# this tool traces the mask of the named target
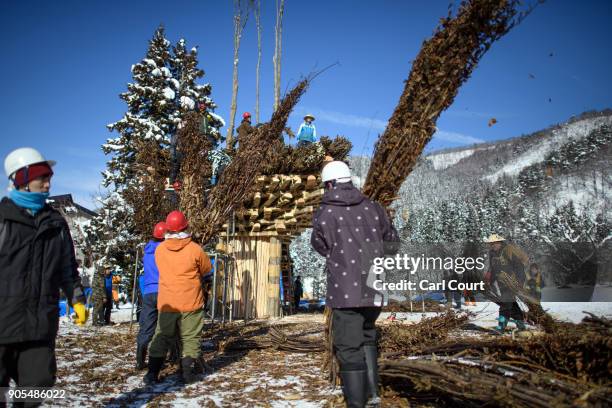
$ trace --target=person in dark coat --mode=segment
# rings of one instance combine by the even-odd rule
[[[529,257],[518,246],[506,242],[505,238],[497,234],[492,234],[485,242],[490,243],[489,262],[490,262],[489,269],[485,277],[485,281],[493,287],[501,297],[497,330],[503,333],[511,319],[520,331],[525,329],[523,312],[516,301],[516,294],[513,290],[502,283],[499,279],[500,274],[503,272],[517,281],[520,287],[524,286],[526,274],[526,269],[529,264]]]
[[[235,138],[230,149],[234,150],[237,141],[240,141],[242,143],[247,140],[250,134],[252,133],[253,129],[251,122],[251,114],[248,112],[243,112],[243,118],[240,125],[237,129],[238,136],[237,140]]]
[[[155,333],[158,318],[157,301],[158,294],[159,272],[155,260],[155,250],[164,239],[167,230],[165,222],[159,222],[154,226],[153,233],[153,239],[148,242],[144,249],[143,264],[144,270],[141,282],[141,291],[143,304],[139,320],[139,330],[137,338],[136,369],[141,370],[146,368],[146,356],[148,347]]]
[[[49,193],[53,161],[47,161],[37,150],[30,148],[21,148],[9,153],[4,163],[6,173],[10,181],[8,197],[4,197],[0,203],[0,326],[0,387],[8,387],[12,378],[19,387],[52,387],[56,379],[55,339],[58,331],[60,288],[77,314],[78,323],[84,324],[87,317],[83,290],[78,272],[73,243],[68,226],[61,214],[46,203]]]
[[[374,258],[397,252],[399,245],[399,237],[384,209],[378,204],[368,199],[352,184],[350,170],[344,162],[334,161],[323,167],[322,178],[326,190],[320,207],[314,216],[311,244],[318,253],[326,257],[327,288],[326,305],[332,308],[332,335],[334,348],[339,362],[344,394],[348,407],[363,407],[367,399],[372,403],[379,403],[378,392],[377,341],[375,322],[381,312],[382,300],[381,293],[368,286],[368,276]]]
[[[297,277],[294,283],[293,290],[294,309],[297,314],[297,311],[298,313],[300,300],[303,295],[303,286],[301,280],[301,276],[297,276]]]

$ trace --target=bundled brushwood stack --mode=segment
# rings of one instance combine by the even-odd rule
[[[366,195],[386,206],[394,200],[403,182],[412,170],[423,150],[436,130],[436,122],[440,114],[451,105],[461,85],[468,79],[482,57],[494,42],[500,38],[525,17],[528,12],[518,13],[519,0],[472,0],[462,2],[455,17],[450,14],[442,20],[433,37],[425,42],[414,62],[403,92],[383,134],[377,142],[374,155],[363,190]]]
[[[423,348],[437,343],[446,339],[449,333],[465,324],[468,320],[469,316],[466,314],[457,314],[450,310],[445,313],[432,317],[424,319],[417,323],[412,325],[408,325],[400,323],[394,323],[378,327],[379,333],[381,353],[388,356],[410,355],[419,354]]]
[[[265,159],[273,147],[275,141],[279,140],[284,129],[289,115],[309,84],[309,79],[304,79],[297,84],[283,99],[269,122],[263,124],[255,129],[247,139],[241,141],[241,145],[232,161],[223,172],[217,185],[212,188],[207,200],[206,207],[201,209],[197,228],[193,231],[200,242],[205,243],[209,241],[221,227],[223,222],[228,220],[233,210],[237,209],[245,200],[266,164]],[[185,208],[195,208],[196,204],[192,203],[193,198],[189,198],[180,204]]]
[[[165,218],[168,212],[172,210],[173,206],[165,192],[165,179],[170,167],[170,156],[168,150],[161,148],[158,142],[153,139],[138,140],[134,139],[136,155],[133,170],[138,178],[138,183],[131,183],[125,190],[123,195],[126,201],[134,210],[133,218],[136,234],[140,236],[141,241],[145,241],[150,238],[152,226]]]
[[[321,339],[314,339],[306,337],[302,334],[298,334],[287,336],[282,330],[274,326],[270,328],[269,335],[272,346],[276,349],[286,351],[304,353],[317,352],[321,352],[325,350],[325,345]]]
[[[281,174],[295,174],[300,175],[315,174],[319,174],[327,157],[334,160],[347,161],[349,152],[352,148],[352,144],[346,137],[338,136],[333,139],[326,136],[322,136],[319,141],[313,143],[300,146],[294,146],[286,145],[281,141],[275,141],[275,146],[271,150],[262,173],[266,175]]]
[[[490,405],[508,407],[592,406],[610,406],[612,402],[612,388],[591,383],[587,383],[553,372],[536,372],[524,367],[520,364],[502,363],[485,359],[458,357],[425,356],[411,359],[391,360],[384,359],[379,362],[379,373],[385,385],[390,385],[408,397],[417,399],[422,403],[425,398],[440,402],[444,401],[452,405],[473,406]]]
[[[186,115],[182,128],[177,133],[177,152],[181,159],[180,178],[182,185],[178,194],[180,198],[180,205],[190,223],[191,228],[197,238],[198,232],[204,230],[204,216],[202,209],[206,207],[206,193],[211,188],[210,181],[212,174],[212,166],[207,157],[209,152],[213,148],[213,144],[206,135],[201,134],[199,129],[202,116],[194,112]]]
[[[312,217],[323,195],[323,190],[320,186],[320,176],[313,174],[304,176],[296,175],[286,175],[258,176],[249,197],[235,214],[235,224],[236,232],[250,233],[269,232],[287,236],[295,236],[311,226]],[[224,230],[228,227],[226,223]]]
[[[557,323],[555,333],[551,334],[546,333],[516,340],[508,337],[497,337],[485,339],[463,338],[430,345],[420,349],[420,354],[453,355],[460,352],[465,356],[469,356],[489,359],[496,362],[517,364],[544,372],[556,372],[582,381],[605,385],[612,376],[612,341],[610,320],[590,315],[579,324],[565,323]]]

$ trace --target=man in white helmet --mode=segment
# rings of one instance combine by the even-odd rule
[[[86,319],[85,299],[78,271],[73,244],[67,223],[59,213],[46,203],[55,162],[47,160],[34,148],[21,148],[9,153],[4,162],[5,171],[10,183],[8,196],[0,201],[0,301],[0,387],[7,387],[11,378],[21,387],[50,387],[54,385],[56,373],[55,342],[59,320],[59,291],[61,287],[77,314],[77,323],[84,324]]]
[[[349,407],[363,407],[369,397],[371,406],[379,403],[378,390],[377,341],[375,322],[381,311],[380,293],[366,284],[374,258],[397,252],[399,237],[384,209],[364,196],[352,183],[350,170],[344,162],[332,161],[323,167],[322,180],[326,189],[321,206],[314,216],[311,244],[318,253],[326,257],[327,286],[326,305],[332,308],[332,330],[333,344],[339,363],[345,399]]]

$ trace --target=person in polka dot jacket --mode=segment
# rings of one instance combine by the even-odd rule
[[[381,312],[382,300],[381,294],[366,284],[374,258],[394,254],[399,249],[399,237],[382,206],[368,199],[352,184],[350,170],[344,162],[334,161],[324,166],[322,173],[322,179],[326,190],[320,207],[314,216],[311,244],[318,253],[326,257],[327,289],[326,305],[332,308],[332,321],[333,343],[339,363],[345,399],[349,407],[363,407],[369,398],[369,405],[379,404],[378,389],[377,346],[375,322]]]

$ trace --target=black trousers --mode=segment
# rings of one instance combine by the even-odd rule
[[[33,341],[11,344],[0,345],[0,387],[8,387],[11,379],[13,379],[19,387],[51,387],[55,384],[57,368],[56,365],[55,346],[54,341]],[[38,406],[38,403],[28,403],[21,405],[31,407]],[[1,402],[0,407],[3,406]]]
[[[143,296],[142,305],[139,321],[139,332],[137,338],[137,342],[139,346],[148,346],[154,335],[158,319],[157,300],[158,293],[151,293]]]
[[[512,302],[504,302],[500,304],[499,315],[504,316],[507,320],[511,318],[517,320],[523,320],[524,318],[523,313],[516,301]]]
[[[375,322],[381,312],[381,307],[361,307],[359,308],[351,308],[333,309],[332,316],[332,329],[333,345],[340,367],[340,371],[366,370],[365,355],[362,347],[366,345],[377,346],[377,336]]]

